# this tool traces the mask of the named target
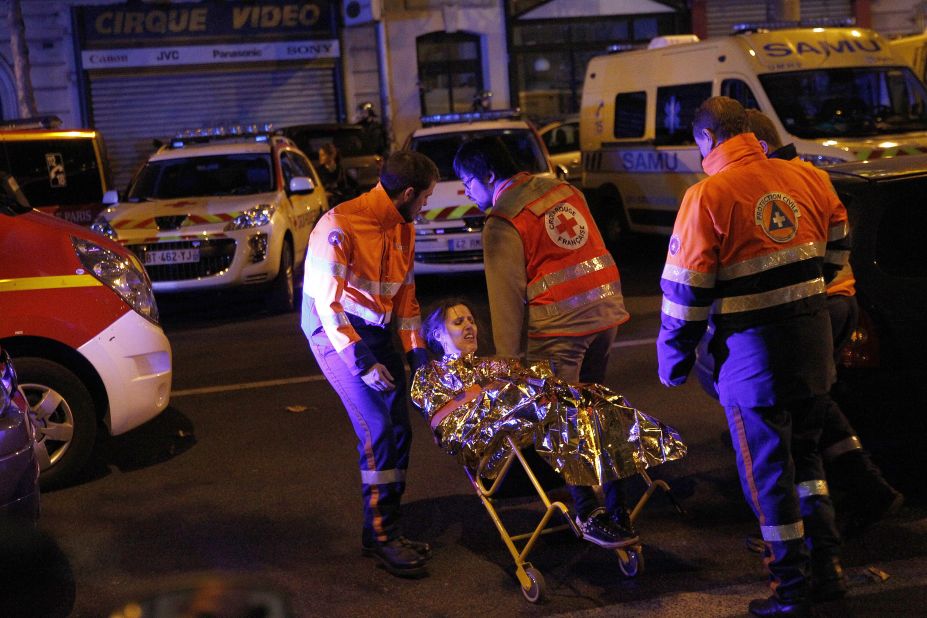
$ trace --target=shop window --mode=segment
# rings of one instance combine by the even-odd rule
[[[437,32],[420,36],[416,39],[421,109],[422,115],[470,111],[478,97],[484,90],[480,39],[478,35],[458,32],[454,33]]]
[[[695,143],[692,136],[692,122],[695,111],[700,104],[711,96],[711,82],[700,83],[658,88],[656,106],[656,125],[655,136],[657,145],[683,145]]]
[[[643,137],[645,130],[646,102],[646,92],[640,91],[629,93],[621,93],[616,96],[615,105],[614,138],[638,138]]]

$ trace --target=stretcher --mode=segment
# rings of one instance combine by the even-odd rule
[[[529,464],[524,455],[510,436],[506,436],[510,451],[491,484],[487,488],[487,482],[481,475],[484,466],[489,460],[488,454],[475,471],[465,467],[469,479],[490,516],[515,563],[517,578],[524,596],[529,602],[537,603],[543,600],[545,593],[545,583],[542,573],[526,559],[542,535],[570,529],[581,540],[583,533],[570,515],[568,507],[561,501],[551,501]],[[534,529],[526,533],[511,534],[503,523],[495,503],[495,496],[515,461],[519,462],[537,493],[545,509],[540,521]],[[620,572],[627,577],[636,577],[644,568],[643,548],[639,543],[612,550],[618,556]],[[653,480],[643,468],[640,473],[647,487],[630,514],[632,522],[636,521],[645,505],[656,490],[661,489],[667,494],[676,510],[682,515],[683,511],[672,495],[669,485],[664,480]],[[567,522],[559,525],[551,521],[557,513]],[[524,542],[519,549],[519,542]]]

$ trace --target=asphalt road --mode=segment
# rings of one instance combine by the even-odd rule
[[[268,598],[283,600],[296,616],[461,616],[564,615],[745,616],[748,600],[767,595],[760,558],[744,549],[744,538],[757,527],[741,495],[731,452],[720,439],[725,427],[720,408],[693,383],[670,391],[657,381],[654,341],[658,323],[662,243],[639,242],[618,257],[632,321],[621,331],[606,380],[634,404],[678,429],[690,448],[686,459],[653,469],[652,477],[668,482],[683,514],[658,490],[638,518],[646,567],[634,578],[622,577],[616,555],[580,541],[567,531],[543,538],[529,557],[546,578],[547,602],[534,606],[523,599],[515,579],[513,561],[461,468],[433,444],[423,419],[413,416],[415,436],[403,517],[407,534],[435,544],[428,577],[417,580],[396,579],[359,554],[361,508],[354,435],[337,397],[319,374],[298,325],[298,315],[269,316],[258,303],[231,297],[162,305],[166,330],[173,346],[175,379],[171,405],[160,417],[104,446],[82,483],[43,495],[41,533],[54,550],[34,578],[36,590],[21,612],[50,602],[74,616],[108,616],[129,602],[171,591],[198,588],[201,599],[236,600],[234,592],[242,587],[268,591]],[[927,603],[927,511],[919,446],[927,433],[905,432],[910,449],[900,454],[890,439],[874,440],[894,481],[909,497],[901,514],[846,542],[844,560],[854,583],[847,601],[815,607],[818,616],[922,615]],[[539,521],[538,501],[517,476],[512,478],[502,517],[511,531],[528,531]],[[419,281],[422,304],[451,292],[485,304],[482,277],[427,278]],[[646,486],[636,479],[631,495],[640,496]],[[549,484],[552,498],[566,498],[564,491]],[[489,333],[484,331],[480,348],[488,350]]]

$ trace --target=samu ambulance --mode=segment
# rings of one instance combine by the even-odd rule
[[[13,177],[0,172],[0,305],[0,345],[12,357],[35,424],[42,486],[62,485],[74,480],[88,461],[100,431],[121,435],[158,415],[168,405],[172,376],[171,346],[158,322],[158,313],[149,280],[139,259],[120,245],[92,231],[31,208]]]
[[[852,27],[774,28],[747,25],[731,36],[700,41],[693,35],[677,35],[653,40],[647,49],[622,52],[592,58],[587,67],[582,98],[580,125],[585,187],[590,194],[599,226],[608,240],[614,241],[621,231],[670,234],[684,190],[703,177],[699,152],[690,132],[694,111],[702,101],[714,95],[726,95],[769,115],[784,143],[794,143],[801,157],[818,165],[927,152],[927,88],[892,51],[886,40],[872,30]]]

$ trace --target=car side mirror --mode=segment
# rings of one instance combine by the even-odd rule
[[[28,212],[32,209],[28,201],[13,176],[0,172],[0,187],[2,187],[2,192],[0,192],[0,211],[5,214],[14,216]]]
[[[294,194],[312,194],[315,190],[315,186],[313,182],[309,177],[303,176],[295,176],[289,182],[289,193]]]
[[[104,193],[102,200],[102,204],[106,206],[112,206],[118,204],[120,201],[120,197],[118,191],[114,190],[109,190]]]

